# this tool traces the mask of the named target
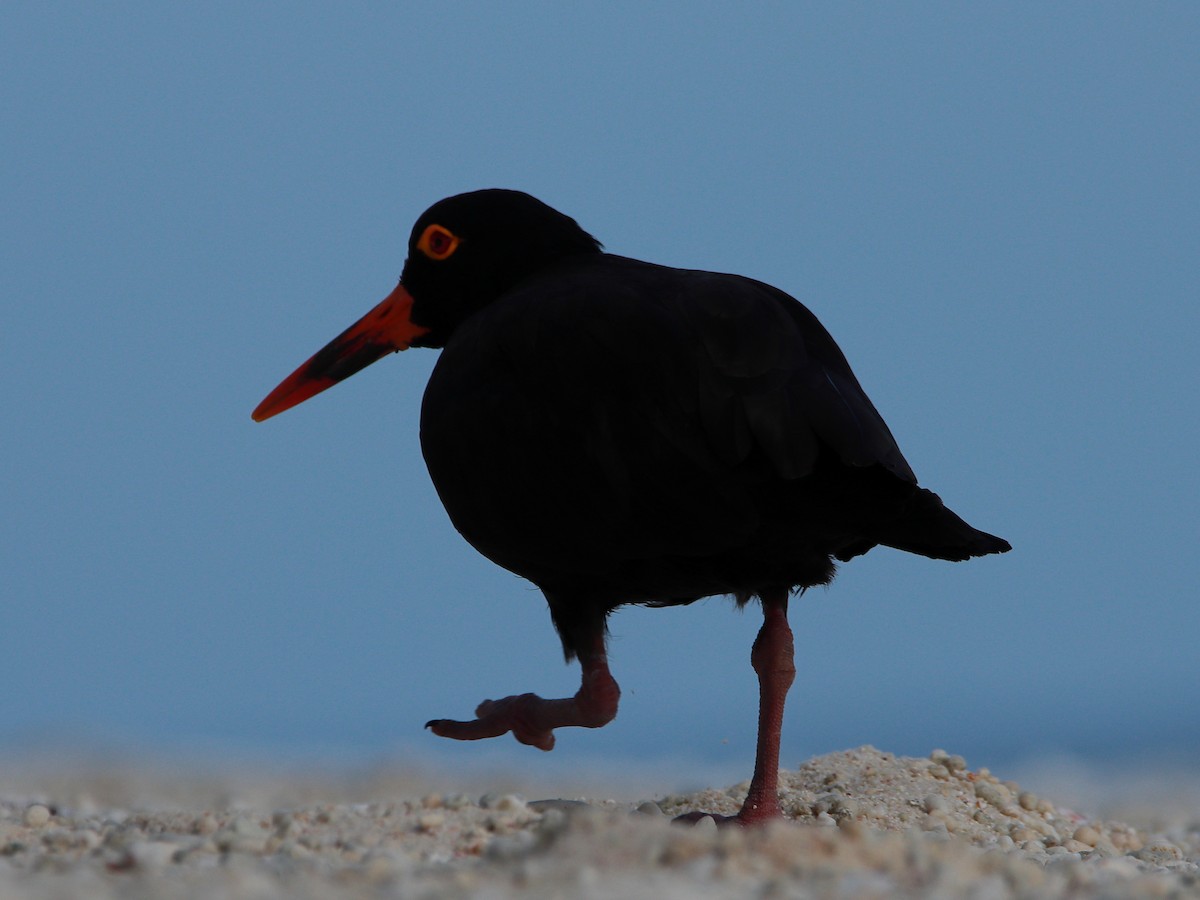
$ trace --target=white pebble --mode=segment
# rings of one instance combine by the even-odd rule
[[[135,865],[149,869],[155,869],[162,868],[171,863],[176,853],[182,849],[175,844],[163,841],[135,841],[129,845],[129,853]]]
[[[1180,847],[1156,837],[1151,837],[1141,849],[1131,855],[1138,859],[1156,865],[1163,865],[1180,862],[1184,857]]]
[[[422,815],[418,818],[418,828],[424,832],[432,832],[437,830],[443,826],[446,820],[445,814],[439,812],[429,812]]]
[[[35,803],[25,809],[23,820],[26,826],[36,828],[44,826],[51,820],[51,814],[49,808],[43,804]]]
[[[1011,806],[1012,800],[1010,792],[1002,785],[992,782],[980,781],[975,783],[974,790],[977,797],[995,807]]]
[[[234,822],[232,827],[234,832],[241,837],[259,838],[265,836],[268,830],[263,824],[260,818],[256,816],[239,816]]]
[[[517,795],[513,794],[505,794],[496,799],[492,808],[504,812],[522,812],[527,809],[527,805],[524,799]]]
[[[936,811],[945,811],[949,808],[945,797],[940,794],[930,794],[925,797],[923,801],[923,807],[927,813],[933,813]]]

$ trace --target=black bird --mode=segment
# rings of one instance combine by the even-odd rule
[[[558,726],[604,726],[617,712],[619,689],[606,664],[606,617],[622,604],[673,605],[728,593],[741,605],[759,598],[765,619],[750,656],[761,686],[757,758],[748,798],[735,820],[744,825],[778,816],[778,756],[784,701],[795,674],[787,607],[791,593],[830,582],[836,566],[881,544],[936,559],[957,560],[1010,550],[1008,541],[972,528],[918,481],[835,342],[807,307],[776,288],[741,276],[671,268],[609,254],[574,221],[525,193],[487,189],[443,199],[425,212],[413,228],[399,285],[386,299],[283,381],[252,414],[259,421],[291,407],[391,352],[414,346],[443,348],[423,398],[421,446],[432,479],[454,525],[479,552],[542,589],[567,659],[581,662],[582,686],[571,698],[546,700],[530,693],[482,702],[473,721],[435,719],[426,726],[441,736],[467,741],[511,733],[521,742],[550,751]]]

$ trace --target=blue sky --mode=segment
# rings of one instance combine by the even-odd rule
[[[283,376],[392,289],[414,218],[439,197],[484,186],[523,188],[573,216],[615,252],[663,263],[752,275],[803,299],[835,335],[923,481],[973,524],[1011,539],[1013,553],[957,566],[878,549],[793,605],[799,670],[786,721],[783,763],[861,743],[918,755],[940,745],[983,765],[1063,750],[1094,758],[1188,751],[1200,740],[1197,472],[1200,309],[1200,8],[1188,3],[843,4],[462,4],[6,4],[0,9],[4,326],[0,339],[9,377],[0,442],[3,513],[0,746],[44,745],[433,760],[451,767],[489,761],[534,769],[548,759],[511,741],[452,746],[421,731],[426,718],[467,716],[480,699],[529,690],[556,697],[577,689],[537,591],[478,556],[452,529],[428,481],[417,443],[418,402],[436,353],[416,350],[389,359],[280,418],[256,426],[248,412]],[[623,611],[612,619],[614,672],[625,692],[619,718],[605,729],[560,734],[555,763],[691,761],[750,773],[756,698],[748,651],[760,618],[717,598],[685,609]]]

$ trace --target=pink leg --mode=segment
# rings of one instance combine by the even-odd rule
[[[732,817],[714,816],[720,824],[753,825],[783,816],[778,800],[779,752],[785,699],[795,676],[793,635],[787,621],[788,594],[786,588],[763,595],[764,623],[753,645],[751,656],[752,665],[758,676],[760,688],[758,735],[755,767],[747,797],[739,813]],[[707,814],[696,812],[678,817],[678,821],[695,822]]]
[[[553,728],[575,726],[594,728],[603,726],[616,717],[620,691],[608,668],[604,640],[601,635],[591,651],[579,655],[582,671],[582,684],[575,696],[568,698],[548,700],[531,693],[484,701],[476,709],[476,719],[464,722],[446,719],[436,719],[425,724],[434,734],[457,740],[476,740],[499,736],[511,731],[519,742],[547,751],[553,749],[555,742]]]
[[[785,700],[795,676],[793,635],[787,621],[788,592],[784,589],[763,597],[764,623],[753,645],[751,660],[760,682],[760,699],[758,737],[755,767],[747,797],[737,818],[741,824],[751,824],[782,816],[777,794],[778,786],[779,756]]]

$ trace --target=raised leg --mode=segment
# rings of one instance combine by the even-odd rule
[[[720,824],[753,825],[783,816],[778,800],[779,751],[785,700],[795,676],[793,635],[787,621],[788,593],[786,589],[766,592],[762,595],[764,623],[752,647],[751,663],[758,676],[760,691],[758,734],[755,766],[747,797],[739,814],[731,817],[714,816]],[[694,822],[704,817],[706,813],[694,812],[678,817],[678,821]]]
[[[553,749],[555,742],[553,728],[572,726],[594,728],[603,726],[616,717],[620,691],[608,668],[604,639],[601,633],[590,650],[578,654],[582,669],[582,684],[574,697],[548,700],[531,693],[484,701],[475,709],[476,719],[464,722],[446,719],[433,719],[425,725],[436,735],[458,740],[476,740],[500,736],[510,731],[519,742],[547,751]]]

